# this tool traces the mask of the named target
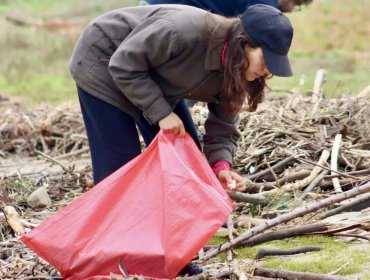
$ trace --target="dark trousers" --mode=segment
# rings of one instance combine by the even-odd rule
[[[149,145],[159,131],[159,125],[150,125],[146,119],[142,116],[138,121],[114,106],[95,97],[78,87],[78,94],[89,143],[92,162],[94,182],[96,184],[141,153],[141,147],[137,127],[143,138],[146,145]],[[200,144],[197,132],[190,113],[184,100],[180,100],[173,111],[180,117],[184,124],[186,130],[192,137],[200,149]]]

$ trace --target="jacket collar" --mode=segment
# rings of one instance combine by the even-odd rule
[[[216,23],[212,24],[211,28],[209,31],[210,35],[209,36],[207,52],[206,51],[205,69],[210,71],[215,70],[221,70],[223,67],[221,58],[224,45],[225,41],[232,26],[231,22],[226,24],[225,23],[221,23],[217,21]]]

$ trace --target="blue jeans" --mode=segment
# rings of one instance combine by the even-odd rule
[[[94,183],[96,184],[141,153],[141,149],[137,127],[138,128],[147,146],[149,145],[159,131],[159,125],[150,125],[146,119],[142,116],[138,121],[118,108],[93,96],[77,86],[80,104],[88,138],[92,162]],[[186,130],[191,136],[200,149],[200,141],[190,113],[184,100],[180,100],[173,111],[182,119]]]

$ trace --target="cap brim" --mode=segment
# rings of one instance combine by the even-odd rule
[[[269,70],[274,76],[285,77],[289,77],[293,75],[291,69],[289,60],[287,55],[278,55],[274,53],[273,54],[270,50],[263,48],[262,49],[263,53],[265,62]]]

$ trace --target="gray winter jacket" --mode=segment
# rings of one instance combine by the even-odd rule
[[[222,81],[221,68],[222,70],[221,55],[225,39],[229,30],[212,21],[207,20],[210,15],[205,11],[192,7],[180,5],[154,5],[150,6],[132,7],[114,10],[99,17],[89,24],[81,36],[76,46],[70,61],[70,67],[71,73],[78,86],[94,96],[111,104],[138,119],[141,113],[151,124],[157,124],[159,120],[171,113],[178,100],[184,98],[207,102],[209,110],[209,115],[205,123],[204,152],[210,164],[220,160],[226,160],[231,163],[239,135],[235,126],[238,122],[239,118],[226,112],[221,105],[222,99],[220,95]]]

